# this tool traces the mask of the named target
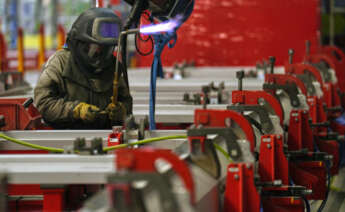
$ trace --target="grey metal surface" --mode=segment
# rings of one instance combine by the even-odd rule
[[[87,138],[89,140],[98,137],[102,138],[104,142],[104,145],[106,145],[107,137],[113,131],[109,130],[26,130],[22,131],[8,131],[2,132],[7,136],[28,142],[39,145],[59,148],[63,148],[73,144],[73,142],[76,138],[81,137]],[[8,150],[25,150],[32,149],[27,147],[21,146],[17,144],[0,138],[1,148]]]
[[[113,154],[101,156],[90,156],[64,155],[42,154],[40,155],[0,155],[0,170],[4,170],[8,173],[9,183],[14,184],[98,184],[106,182],[106,176],[115,171],[114,162],[115,157]]]

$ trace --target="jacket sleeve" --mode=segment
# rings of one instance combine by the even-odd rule
[[[128,88],[122,76],[119,79],[119,94],[118,98],[120,102],[122,102],[125,106],[127,111],[127,115],[132,114],[133,101],[132,96],[131,96]]]
[[[34,101],[35,105],[41,114],[43,118],[47,123],[52,124],[56,126],[62,126],[69,123],[73,121],[73,110],[75,106],[80,102],[76,101],[69,101],[65,100],[63,92],[63,81],[61,76],[62,70],[59,71],[59,69],[63,69],[63,66],[59,58],[53,56],[53,58],[47,62],[44,68],[36,86],[34,90]]]

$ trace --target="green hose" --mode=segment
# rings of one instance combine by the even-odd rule
[[[136,142],[131,143],[123,144],[118,145],[104,148],[103,151],[109,151],[127,147],[137,145],[150,143],[158,141],[173,139],[180,139],[187,138],[187,136],[185,135],[174,135],[172,136],[168,136],[152,138],[147,139],[138,141]]]
[[[215,143],[213,143],[214,147],[221,153],[226,157],[224,158],[226,158],[231,162],[233,162],[229,155],[222,147]]]
[[[174,135],[172,136],[168,136],[152,138],[146,139],[131,143],[123,144],[118,145],[104,148],[103,151],[109,151],[127,147],[132,146],[150,143],[158,141],[176,139],[183,139],[188,137],[185,135]],[[10,137],[9,137],[2,133],[0,133],[0,138],[2,138],[8,141],[12,142],[28,147],[36,149],[50,151],[48,152],[63,153],[64,149],[49,147],[34,144],[20,140]],[[214,143],[213,144],[217,150],[223,154],[227,159],[231,161],[231,159],[227,152],[221,147]]]
[[[64,149],[49,147],[38,145],[27,142],[13,138],[9,137],[2,133],[0,133],[0,138],[2,138],[8,141],[16,143],[20,145],[21,145],[32,148],[42,150],[51,151],[49,152],[63,153],[64,151]]]

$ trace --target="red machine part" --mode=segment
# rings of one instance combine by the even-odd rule
[[[288,149],[291,151],[295,151],[307,148],[309,151],[313,152],[314,147],[313,146],[313,133],[309,124],[309,115],[307,111],[305,110],[292,110],[290,114],[290,119],[288,133]]]
[[[319,123],[327,121],[327,116],[322,105],[323,101],[322,99],[318,99],[316,96],[312,96],[307,98],[307,103],[309,107],[309,113],[311,120],[312,118],[312,123]]]
[[[201,125],[205,127],[228,127],[231,125],[231,121],[235,122],[242,129],[246,136],[246,138],[250,143],[251,150],[254,151],[256,141],[255,136],[253,129],[251,125],[246,118],[239,113],[235,112],[236,111],[225,110],[221,110],[201,109],[197,109],[195,110],[194,119],[194,123],[196,126]]]
[[[237,91],[232,91],[232,103],[235,104],[240,103],[238,104],[253,105],[258,105],[260,99],[264,99],[267,103],[269,103],[272,108],[280,119],[281,126],[282,124],[283,126],[284,117],[284,113],[280,103],[279,102],[274,96],[269,93],[265,91],[241,91],[235,90]]]
[[[292,179],[295,184],[307,187],[307,188],[312,190],[312,194],[307,196],[307,199],[317,200],[321,200],[325,199],[326,191],[326,170],[325,163],[320,161],[314,161],[310,162],[298,162],[290,163],[289,165],[290,175]]]
[[[113,132],[108,135],[108,140],[107,144],[108,148],[110,146],[115,146],[123,143],[123,136],[124,136],[122,131],[122,127],[118,127],[120,128],[116,128],[114,129],[113,127]]]
[[[3,71],[7,69],[7,49],[6,42],[4,34],[0,32],[0,71]]]
[[[264,197],[266,198],[262,198],[262,201],[263,207],[265,211],[274,212],[304,212],[305,210],[304,203],[302,199],[301,198],[291,197],[282,198],[278,197]]]
[[[26,109],[23,105],[23,103],[27,100],[24,98],[19,98],[17,99],[1,99],[0,104],[0,114],[4,116],[5,118],[6,126],[1,129],[4,130],[24,130],[37,129],[41,127],[42,127],[41,116],[37,109],[31,104]]]
[[[43,202],[39,200],[31,201],[9,201],[9,207],[10,211],[23,211],[20,209],[24,209],[24,211],[41,211],[46,212],[57,211],[63,211],[64,207],[64,188],[43,188],[38,185],[32,184],[34,185],[10,185],[8,188],[8,195],[20,195],[18,196],[26,195],[43,195]]]
[[[317,68],[309,64],[289,64],[285,66],[286,73],[299,75],[300,74],[304,74],[307,72],[311,73],[314,78],[319,82],[321,87],[324,94],[323,98],[327,106],[330,107],[338,106],[340,105],[340,101],[336,89],[337,85],[332,83],[324,82],[323,81],[321,74]]]
[[[260,149],[259,162],[259,167],[260,181],[265,182],[273,182],[276,180],[281,180],[283,185],[288,185],[289,183],[288,162],[283,150],[283,139],[282,135],[264,135],[261,139]]]
[[[192,176],[186,163],[173,153],[169,150],[154,149],[144,148],[138,149],[121,149],[116,151],[116,156],[115,163],[118,170],[124,169],[125,170],[131,170],[147,172],[151,172],[156,171],[155,162],[158,159],[162,159],[171,164],[173,169],[181,178],[185,185],[187,190],[190,194],[191,203],[194,204],[195,202],[195,193],[194,182]]]
[[[254,171],[253,166],[248,164],[242,163],[231,163],[228,167],[228,172],[226,180],[226,187],[224,199],[224,212],[248,212],[246,211],[255,212],[260,212],[260,196],[255,186],[254,181]]]
[[[345,67],[345,54],[338,48],[334,46],[326,46],[321,48],[320,52],[316,53],[317,54],[312,54],[306,57],[306,61],[313,63],[325,62],[334,70],[335,70],[338,81],[339,86],[342,92],[345,92],[345,77],[344,73]]]
[[[303,82],[299,79],[296,77],[292,75],[284,74],[265,74],[265,82],[275,84],[281,84],[292,83],[296,84],[301,91],[306,97],[307,95],[307,89]]]

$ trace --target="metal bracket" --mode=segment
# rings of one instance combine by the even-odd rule
[[[269,115],[268,111],[266,111],[264,107],[260,105],[231,105],[226,108],[229,110],[233,110],[239,112],[252,111],[258,114],[259,115],[260,123],[262,127],[262,129],[261,129],[264,134],[269,134],[273,129],[274,128],[272,123],[269,117]],[[256,126],[257,124],[252,122],[254,121],[252,120],[247,120]]]
[[[87,147],[85,138],[77,138],[74,142],[73,148],[74,152],[78,152],[78,154],[87,155],[91,155],[104,154],[103,147],[103,143],[102,138],[93,138],[95,139],[91,140],[91,143],[89,147]]]
[[[289,161],[295,162],[299,162],[316,161],[329,161],[331,162],[333,158],[333,156],[325,152],[308,152],[301,150],[303,151],[289,151],[285,152],[285,154]]]
[[[201,128],[197,129],[188,129],[187,133],[188,137],[195,137],[211,135],[215,135],[215,134],[220,137],[224,138],[227,147],[227,151],[231,158],[235,161],[239,160],[241,158],[242,154],[240,147],[236,141],[237,137],[234,133],[231,128]]]
[[[300,102],[298,96],[297,96],[299,92],[297,88],[296,84],[290,83],[286,83],[285,85],[275,84],[270,84],[266,83],[264,84],[263,85],[263,89],[266,90],[275,90],[280,89],[285,91],[289,97],[291,105],[295,107],[296,107],[300,106]]]
[[[158,192],[158,196],[160,201],[160,211],[164,211],[173,212],[179,211],[179,207],[174,195],[172,192],[170,180],[168,176],[163,174],[152,172],[154,173],[132,172],[127,172],[125,173],[113,174],[108,177],[108,181],[110,188],[113,206],[117,211],[122,211],[126,212],[133,211],[143,212],[146,211],[145,205],[143,201],[143,193],[139,192],[140,190],[133,187],[133,184],[140,181],[141,182],[145,181],[152,189]],[[132,204],[134,203],[141,203],[139,204]]]
[[[316,90],[313,84],[313,82],[311,78],[308,73],[304,73],[306,74],[299,74],[295,76],[300,79],[305,85],[309,94],[312,95],[316,95]]]
[[[261,193],[262,196],[266,196],[285,197],[290,197],[292,196],[297,197],[301,197],[306,195],[310,195],[312,192],[312,190],[305,188],[307,187],[301,186],[287,186],[285,187],[279,187],[282,189],[272,189],[274,190],[263,189]]]

